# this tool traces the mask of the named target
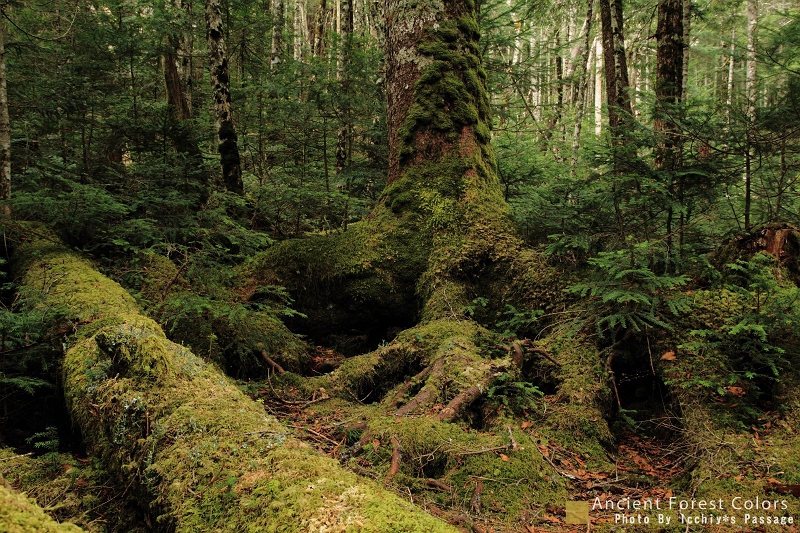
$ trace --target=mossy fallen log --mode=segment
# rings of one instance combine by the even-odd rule
[[[158,324],[138,313],[134,300],[117,284],[99,273],[85,260],[61,246],[54,237],[33,231],[18,248],[15,261],[25,287],[42,289],[44,304],[65,306],[78,331],[65,354],[64,383],[68,408],[82,433],[88,449],[115,470],[148,509],[154,531],[304,531],[447,532],[456,530],[369,481],[360,478],[291,436],[288,431],[257,404],[244,396],[225,376],[185,348],[168,341]]]
[[[58,523],[45,513],[43,509],[25,496],[5,487],[0,477],[0,530],[6,533],[81,533],[82,529],[72,524],[66,523]]]

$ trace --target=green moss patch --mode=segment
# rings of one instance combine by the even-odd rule
[[[358,478],[290,436],[285,428],[239,391],[225,376],[183,347],[169,341],[155,322],[138,314],[131,298],[116,284],[92,270],[89,264],[59,247],[28,263],[25,283],[34,285],[53,278],[53,271],[60,273],[49,294],[66,303],[76,302],[76,312],[94,319],[93,327],[80,335],[66,353],[64,376],[67,403],[76,424],[80,427],[88,448],[126,482],[142,502],[148,502],[155,530],[193,531],[306,531],[327,528],[332,531],[419,532],[453,531],[448,525],[423,513],[373,483]],[[18,252],[25,258],[32,251],[22,245]],[[72,274],[73,264],[80,274]]]

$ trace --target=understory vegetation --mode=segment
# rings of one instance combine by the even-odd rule
[[[586,530],[567,521],[564,502],[614,499],[777,500],[763,515],[800,518],[800,75],[800,17],[789,4],[763,5],[753,38],[751,2],[683,1],[685,66],[679,97],[664,97],[661,3],[625,2],[626,105],[608,105],[599,6],[586,2],[464,1],[463,13],[418,36],[420,44],[400,58],[385,55],[386,26],[456,2],[401,5],[391,18],[370,2],[312,0],[239,2],[146,1],[22,2],[0,4],[9,121],[11,194],[0,201],[0,529],[12,531],[407,531],[521,532]],[[229,186],[209,69],[205,9],[216,4],[225,26],[226,65],[243,193]],[[788,531],[786,527],[742,522],[689,526],[675,512],[669,525],[643,510],[654,531]],[[392,114],[392,59],[418,70],[402,120]],[[614,512],[592,509],[592,529],[622,531]]]

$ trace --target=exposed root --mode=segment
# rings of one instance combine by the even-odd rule
[[[449,402],[447,406],[438,413],[437,419],[443,422],[447,422],[451,421],[457,417],[463,409],[467,408],[483,395],[486,389],[493,379],[501,374],[493,369],[481,378],[478,383],[468,388],[459,394]]]
[[[432,478],[428,478],[426,481],[426,485],[432,488],[438,489],[447,492],[452,492],[453,488],[450,486],[444,483]]]
[[[401,448],[399,440],[396,436],[392,436],[391,440],[393,448],[391,462],[389,472],[385,480],[388,481],[395,475],[399,472],[401,459]]]
[[[283,374],[285,371],[281,366],[268,356],[266,350],[262,349],[261,354],[262,358],[268,365],[276,374]]]
[[[443,374],[444,364],[444,358],[440,358],[433,364],[418,374],[415,378],[419,377],[424,379],[426,371],[430,375],[425,385],[416,396],[403,406],[398,409],[395,413],[396,416],[406,416],[420,407],[433,402],[438,394],[438,390],[433,385],[431,380],[441,378]],[[408,390],[414,381],[413,379],[405,389]]]

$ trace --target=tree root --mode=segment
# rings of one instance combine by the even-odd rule
[[[413,378],[407,382],[401,387],[390,406],[395,406],[406,392],[410,389],[412,385],[429,376],[434,379],[442,378],[444,364],[444,358],[440,358],[431,365],[427,367]],[[407,403],[399,408],[395,413],[396,416],[406,416],[421,406],[433,401],[438,393],[427,381],[426,385],[420,390],[418,394]]]
[[[401,448],[399,440],[396,436],[392,436],[391,440],[393,448],[391,462],[389,471],[386,477],[386,481],[388,481],[395,475],[399,472],[401,459]]]
[[[471,386],[452,399],[445,408],[440,411],[437,416],[437,420],[444,422],[449,422],[456,418],[463,410],[471,405],[483,395],[488,386],[500,373],[493,369],[481,378],[477,384]]]

